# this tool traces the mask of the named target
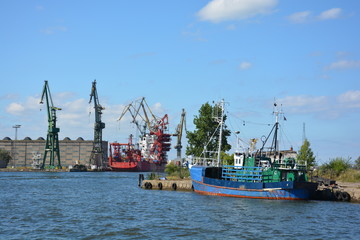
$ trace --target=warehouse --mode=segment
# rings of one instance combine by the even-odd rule
[[[35,140],[33,140],[29,137],[24,138],[24,140],[15,140],[15,141],[8,137],[6,137],[2,140],[0,140],[0,149],[3,149],[9,151],[13,159],[9,162],[8,167],[31,167],[35,159],[39,159],[42,161],[44,154],[45,143],[45,139],[41,137]],[[75,140],[65,137],[64,139],[59,141],[60,154],[61,164],[64,167],[68,167],[69,165],[73,165],[77,162],[84,164],[88,164],[93,146],[93,140],[85,140],[80,137]],[[108,141],[102,141],[104,152],[104,158],[107,159],[107,149]],[[47,157],[45,164],[49,164],[49,153]]]

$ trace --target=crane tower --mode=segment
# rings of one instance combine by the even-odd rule
[[[186,120],[185,118],[186,114],[185,109],[182,109],[181,119],[180,122],[177,127],[175,136],[177,136],[177,145],[174,147],[177,151],[177,159],[183,163],[182,161],[181,154],[182,145],[181,142],[183,131],[184,123],[185,125],[185,131],[186,129]]]
[[[104,157],[104,153],[102,143],[102,131],[105,127],[105,122],[104,124],[101,120],[102,110],[106,109],[100,105],[96,88],[96,80],[93,81],[91,91],[89,103],[90,104],[93,98],[95,113],[94,134],[93,147],[90,158],[90,166],[93,168],[98,169],[98,170],[103,168]]]
[[[46,168],[45,167],[45,163],[48,151],[50,154],[50,161],[49,168],[53,168],[51,169],[57,168],[61,169],[60,156],[59,142],[58,137],[58,133],[60,129],[56,127],[56,112],[57,110],[61,110],[61,108],[54,107],[50,91],[48,84],[48,81],[45,80],[45,82],[40,103],[41,104],[43,104],[44,98],[45,97],[46,102],[47,106],[48,122],[48,130],[44,154],[43,161],[40,167],[42,169]],[[57,165],[55,168],[55,155],[57,158]]]

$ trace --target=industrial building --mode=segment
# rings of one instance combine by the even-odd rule
[[[6,136],[3,140],[0,140],[0,148],[10,152],[13,159],[9,162],[8,167],[32,167],[34,160],[38,160],[43,161],[45,146],[46,142],[44,138],[40,137],[38,139],[34,140],[28,137],[24,138],[24,140],[13,140]],[[92,140],[85,140],[80,137],[75,140],[66,137],[62,140],[59,140],[60,155],[61,165],[64,167],[68,167],[69,165],[73,165],[77,162],[84,164],[88,164],[90,159],[91,153],[93,149],[93,144],[94,144]],[[107,158],[108,141],[102,141],[102,145],[104,150],[104,159],[108,159]],[[49,164],[49,154],[47,154],[47,158],[45,165]]]

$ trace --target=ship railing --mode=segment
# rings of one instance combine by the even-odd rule
[[[241,166],[243,167],[236,166],[224,165],[222,168],[222,178],[226,180],[236,181],[257,182],[261,182],[262,180],[262,168],[260,167],[255,167]]]
[[[275,160],[272,165],[276,168],[279,169],[285,169],[302,170],[306,170],[307,166],[305,161],[297,161],[293,158],[284,158],[286,159]]]

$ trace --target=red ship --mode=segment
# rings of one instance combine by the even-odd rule
[[[128,143],[110,143],[109,150],[110,148],[109,159],[109,166],[113,171],[134,172],[163,172],[167,163],[167,153],[170,149],[171,141],[171,134],[166,133],[168,122],[167,113],[163,118],[159,119],[158,118],[154,124],[147,124],[150,130],[148,133],[142,132],[141,138],[137,144],[133,144],[133,139],[131,134]]]

